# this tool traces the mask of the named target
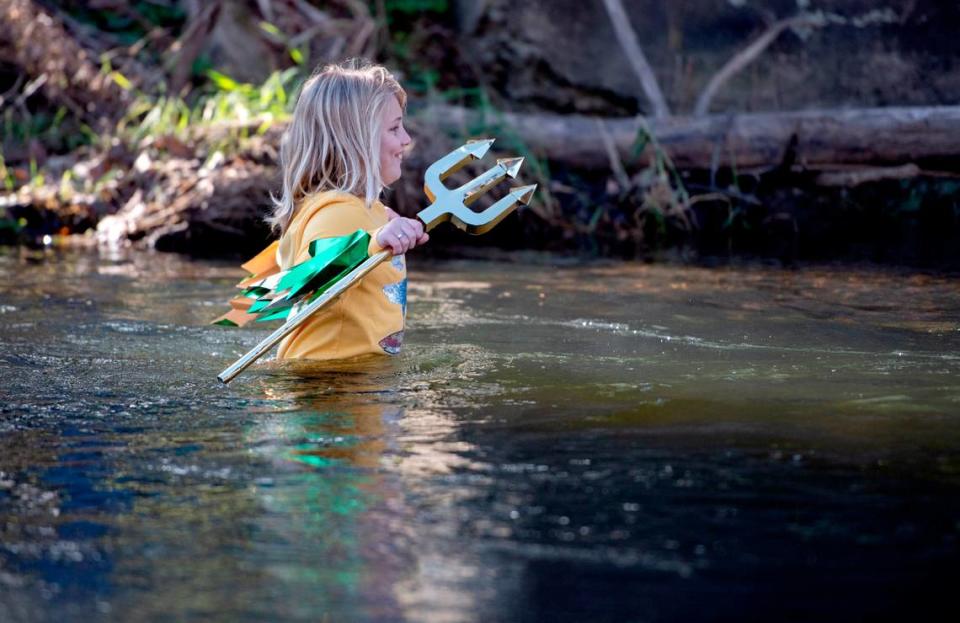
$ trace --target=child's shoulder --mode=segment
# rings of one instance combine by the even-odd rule
[[[292,265],[312,239],[349,235],[358,229],[366,229],[368,224],[365,214],[364,202],[353,194],[337,191],[325,191],[311,194],[305,197],[300,203],[293,218],[280,239],[278,256],[280,265]]]
[[[335,218],[340,219],[355,217],[357,211],[364,209],[364,202],[359,198],[349,193],[341,191],[323,191],[310,194],[303,199],[294,217],[293,221],[302,225],[318,217],[325,219]]]
[[[299,212],[304,213],[331,209],[335,210],[344,209],[350,209],[356,207],[363,207],[364,203],[362,199],[348,192],[336,190],[329,190],[312,193],[306,196],[302,201]]]

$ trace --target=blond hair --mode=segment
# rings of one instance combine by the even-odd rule
[[[383,187],[379,157],[382,114],[390,96],[396,97],[401,107],[405,108],[406,94],[392,74],[384,67],[359,61],[349,61],[342,64],[327,65],[305,82],[301,90],[291,121],[281,140],[280,161],[282,173],[282,195],[273,198],[273,212],[266,220],[274,230],[286,231],[300,202],[311,193],[328,190],[339,190],[363,198],[368,207],[377,199]]]

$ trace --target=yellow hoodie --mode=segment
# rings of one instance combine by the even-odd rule
[[[380,265],[326,308],[315,314],[282,341],[278,351],[277,359],[292,359],[297,358],[322,360],[341,359],[369,354],[397,354],[402,346],[406,301],[406,270],[403,256],[395,256]],[[368,209],[359,197],[336,191],[325,191],[305,198],[279,242],[276,256],[281,271],[309,259],[309,243],[315,239],[348,236],[361,229],[370,233],[368,256],[383,250],[376,241],[376,232],[389,221],[388,214],[382,203],[376,202]]]

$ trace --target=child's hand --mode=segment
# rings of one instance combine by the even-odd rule
[[[378,244],[382,247],[390,249],[394,255],[400,255],[415,247],[423,244],[429,240],[429,235],[424,232],[423,225],[419,220],[396,216],[378,231],[376,237]]]

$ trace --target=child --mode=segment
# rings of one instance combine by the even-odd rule
[[[310,258],[311,242],[353,236],[360,230],[369,234],[368,256],[387,248],[394,254],[392,261],[384,262],[327,307],[316,313],[280,343],[277,359],[339,359],[371,354],[398,354],[402,344],[406,302],[406,272],[403,253],[429,240],[420,221],[401,217],[378,201],[382,189],[400,178],[402,158],[411,141],[402,123],[407,94],[385,67],[352,63],[326,66],[305,82],[281,146],[282,192],[268,221],[281,236],[276,247],[276,262],[282,272]]]

